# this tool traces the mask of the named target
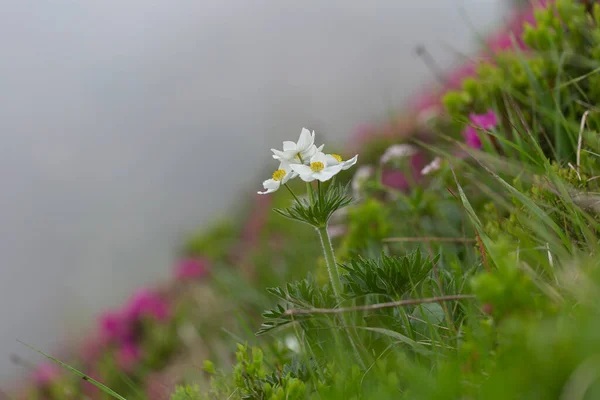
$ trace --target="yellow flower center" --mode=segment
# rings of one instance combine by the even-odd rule
[[[342,162],[342,157],[340,155],[336,154],[332,154],[330,155],[334,158],[339,162]]]
[[[278,169],[273,173],[272,178],[273,180],[278,181],[282,180],[285,176],[286,175],[286,171],[282,169]]]
[[[318,162],[312,162],[310,165],[310,169],[314,172],[318,172],[324,169],[324,165],[322,162]]]

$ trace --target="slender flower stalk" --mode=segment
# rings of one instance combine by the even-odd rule
[[[314,194],[312,186],[310,182],[306,182],[306,186],[308,195],[310,200],[310,204],[314,206],[315,202]]]
[[[300,203],[300,200],[298,198],[289,186],[290,185],[285,184],[284,185],[286,188],[290,193],[298,204]]]
[[[318,228],[316,228],[320,239],[325,260],[333,291],[336,299],[341,300],[340,294],[342,290],[342,287],[333,249],[329,235],[327,231],[327,227],[326,226]]]
[[[342,299],[341,295],[342,290],[342,286],[333,248],[327,228],[327,225],[316,229],[320,238],[325,259],[334,295],[338,302],[339,303]],[[351,326],[346,315],[342,314],[340,317],[344,326],[346,327],[348,335],[348,339],[351,345],[359,363],[364,367],[365,365],[362,357],[356,343],[359,339],[356,332]]]

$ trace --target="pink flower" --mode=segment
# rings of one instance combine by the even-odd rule
[[[107,311],[101,315],[99,320],[101,341],[106,343],[107,342],[115,341],[120,342],[129,336],[131,332],[131,327],[126,315],[121,311]]]
[[[381,182],[382,184],[391,188],[403,191],[407,191],[410,189],[411,185],[419,183],[423,178],[421,172],[426,164],[425,156],[420,152],[418,152],[406,159],[408,160],[405,168],[405,172],[396,168],[383,167],[381,175]]]
[[[169,305],[159,294],[152,290],[147,288],[144,288],[137,291],[130,299],[125,308],[124,314],[128,322],[136,321],[144,316],[153,318],[162,321],[166,321],[170,315],[170,309]]]
[[[497,126],[498,122],[496,114],[493,110],[489,110],[486,114],[469,114],[470,123],[463,132],[463,136],[467,145],[472,148],[477,149],[482,149],[482,143],[477,129],[485,130],[489,130]]]
[[[490,37],[486,42],[487,46],[493,51],[500,51],[510,49],[514,47],[513,38],[514,37],[517,47],[521,49],[526,49],[526,46],[522,38],[525,22],[531,25],[535,25],[535,8],[546,8],[551,2],[547,0],[539,0],[537,5],[520,10],[513,14],[505,27]]]
[[[409,184],[405,174],[401,171],[397,169],[387,167],[382,170],[381,179],[381,183],[386,186],[395,189],[399,190],[404,191],[408,190]]]
[[[470,114],[469,118],[472,124],[479,128],[484,130],[488,130],[494,128],[498,123],[496,114],[493,110],[489,110],[486,114]]]
[[[54,364],[46,363],[39,366],[34,373],[34,380],[37,386],[47,386],[53,383],[60,375],[60,371],[59,367]]]
[[[209,272],[209,263],[207,259],[201,258],[187,258],[179,261],[176,265],[175,271],[176,279],[180,281],[185,281],[190,279],[194,279],[206,277]]]
[[[472,148],[475,149],[481,149],[482,147],[482,143],[477,131],[474,127],[470,126],[467,126],[463,132],[463,136],[467,145]]]
[[[116,356],[117,363],[123,371],[130,372],[135,366],[141,357],[140,351],[137,345],[132,341],[125,341],[118,350]]]

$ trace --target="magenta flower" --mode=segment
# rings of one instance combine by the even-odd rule
[[[128,372],[132,370],[140,359],[141,355],[140,351],[137,345],[132,341],[127,340],[123,343],[116,353],[116,357],[117,363],[122,370]]]
[[[463,136],[467,145],[472,148],[474,149],[478,149],[478,150],[482,148],[482,143],[478,133],[476,129],[473,127],[469,125],[470,126],[467,126],[463,132]]]
[[[399,190],[404,191],[408,190],[409,186],[408,180],[403,172],[397,169],[384,167],[382,171],[381,176],[381,183],[385,186],[395,189]]]
[[[497,126],[498,122],[496,114],[493,110],[489,110],[486,114],[469,114],[470,123],[463,132],[463,136],[467,145],[472,148],[477,149],[482,149],[482,143],[477,129],[485,130],[489,130]]]
[[[54,364],[46,363],[41,365],[35,370],[34,375],[34,380],[36,385],[41,387],[51,385],[60,375],[60,369]]]
[[[498,123],[496,114],[493,110],[489,110],[486,114],[470,114],[470,119],[471,123],[477,127],[482,129],[487,130],[494,128]]]
[[[525,24],[535,25],[535,10],[539,8],[546,8],[552,2],[548,0],[539,0],[536,5],[519,10],[518,10],[510,17],[506,27],[491,36],[486,42],[487,46],[493,51],[500,51],[513,48],[515,44],[521,49],[526,49],[526,46],[522,38]],[[513,42],[513,36],[516,43]]]
[[[147,288],[144,288],[137,291],[130,299],[127,305],[126,305],[124,313],[128,322],[136,321],[143,317],[150,317],[160,321],[166,321],[170,315],[170,309],[169,305],[159,294],[152,290]]]
[[[421,174],[421,171],[427,163],[424,154],[421,152],[417,152],[407,158],[407,162],[405,165],[404,171],[396,168],[387,167],[383,167],[381,174],[381,183],[384,185],[397,190],[406,191],[410,189],[411,185],[418,184],[423,178]]]
[[[121,311],[107,311],[101,315],[99,321],[101,342],[109,342],[114,341],[119,342],[130,336],[131,328],[126,315]]]
[[[180,281],[186,281],[186,280],[202,278],[207,276],[209,272],[209,263],[207,259],[201,258],[189,258],[181,260],[176,264],[175,273],[176,279]]]

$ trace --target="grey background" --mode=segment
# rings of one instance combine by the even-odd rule
[[[502,20],[508,6],[504,0],[343,0],[335,1],[225,0],[2,0],[0,18],[0,313],[0,383],[10,385],[24,370],[9,363],[9,354],[16,353],[32,361],[40,359],[16,342],[16,338],[52,352],[82,336],[101,309],[120,303],[134,288],[168,277],[175,249],[185,234],[259,189],[271,149],[283,139],[295,139],[304,125],[325,134],[328,139],[344,141],[359,124],[384,116],[389,110],[396,109],[433,76],[414,54],[415,44],[425,44],[442,66],[448,67],[461,59],[450,47],[466,53],[475,47],[474,32],[461,15],[461,6],[479,31],[485,32]]]

